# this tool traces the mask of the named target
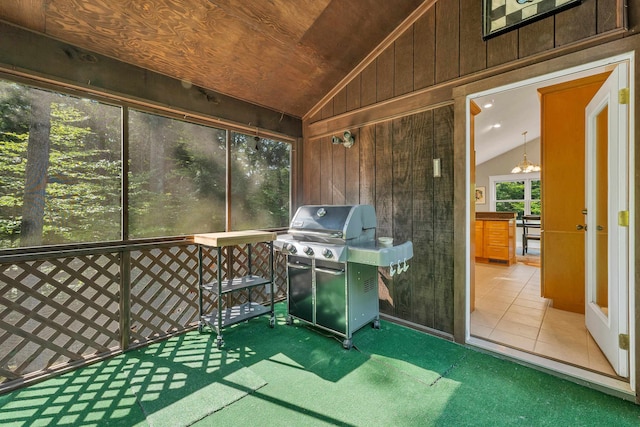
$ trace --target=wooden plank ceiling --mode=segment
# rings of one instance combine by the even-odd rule
[[[94,52],[102,54],[212,90],[295,116],[301,117],[358,64],[425,0],[90,0],[16,0],[0,2],[0,19]]]

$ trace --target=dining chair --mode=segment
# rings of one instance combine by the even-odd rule
[[[540,241],[541,239],[540,231],[541,227],[541,217],[538,215],[524,215],[522,218],[522,227],[523,231],[522,240],[522,254],[525,255],[528,249],[528,240],[535,240]]]

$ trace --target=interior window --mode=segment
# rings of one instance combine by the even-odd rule
[[[499,212],[517,212],[517,219],[522,219],[522,215],[540,215],[541,211],[540,186],[540,181],[539,177],[525,178],[519,177],[515,177],[511,179],[503,177],[489,177],[492,184],[492,195],[491,199],[492,209]]]

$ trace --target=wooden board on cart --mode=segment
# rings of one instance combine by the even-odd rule
[[[194,234],[194,243],[214,247],[219,247],[232,246],[246,244],[251,244],[276,240],[278,233],[255,230],[246,230],[244,231],[210,233]]]

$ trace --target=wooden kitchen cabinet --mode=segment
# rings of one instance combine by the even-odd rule
[[[476,215],[476,225],[475,229],[476,237],[476,250],[475,257],[477,262],[492,263],[500,263],[508,265],[513,265],[516,261],[516,225],[515,220],[516,214],[507,212],[478,212]]]

